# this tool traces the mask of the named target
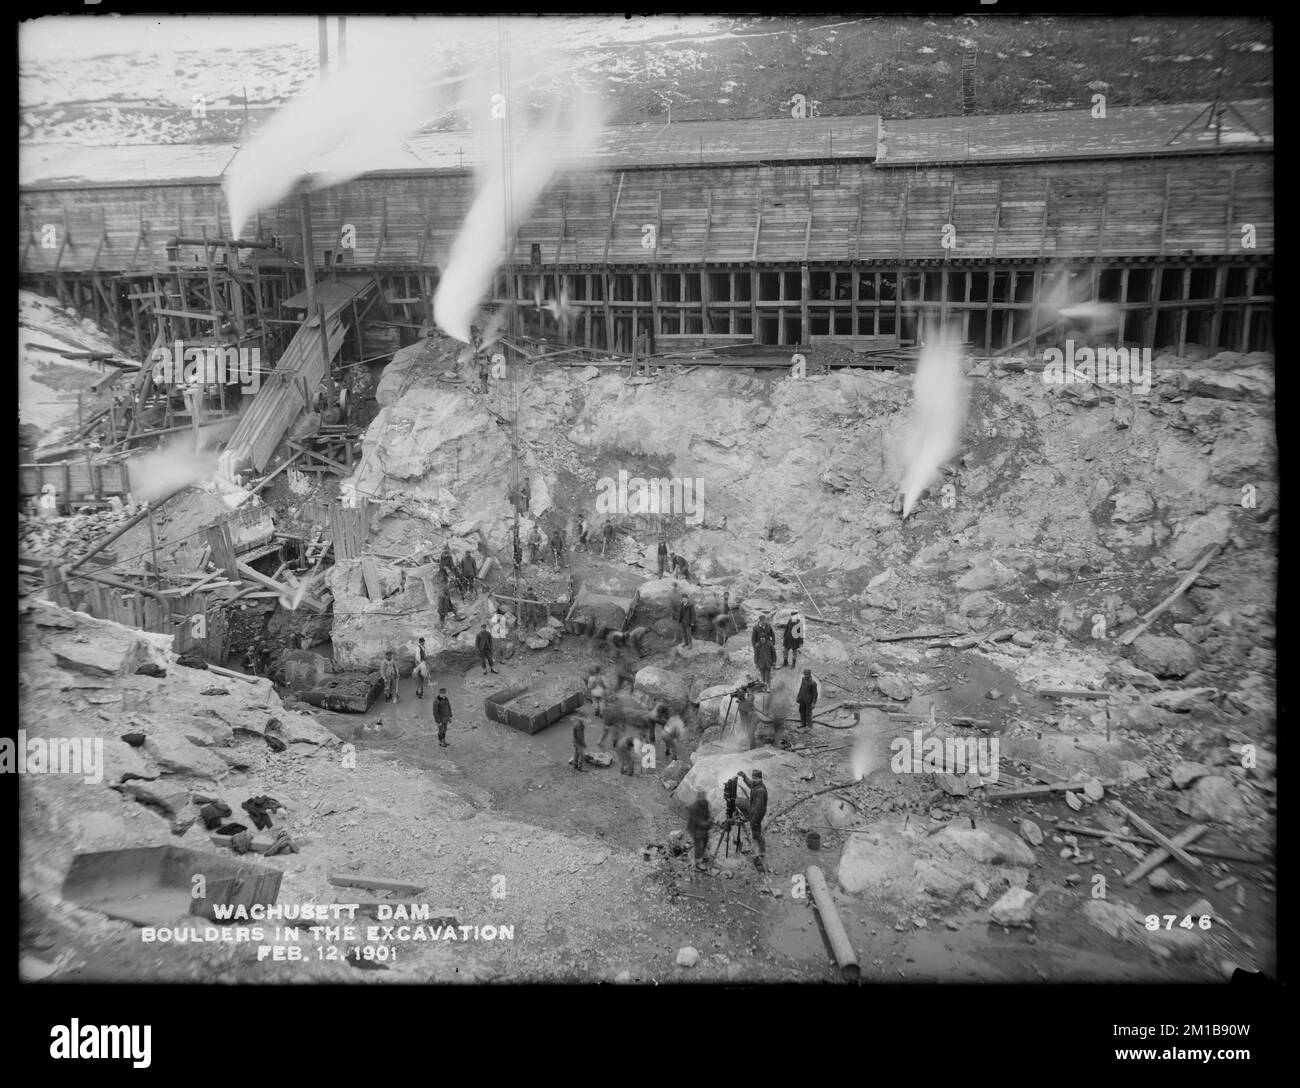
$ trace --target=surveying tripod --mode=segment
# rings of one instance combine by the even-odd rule
[[[719,848],[725,846],[725,858],[730,856],[732,832],[734,827],[736,852],[741,853],[742,837],[748,838],[751,851],[755,848],[747,818],[737,810],[737,778],[733,778],[724,783],[724,797],[726,812],[720,835],[710,856],[711,864],[715,859]]]

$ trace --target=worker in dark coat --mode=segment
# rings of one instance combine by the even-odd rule
[[[657,548],[658,570],[658,578],[664,578],[667,569],[669,560],[669,553],[665,538],[661,534]]]
[[[475,647],[479,654],[480,659],[485,675],[489,670],[496,674],[493,658],[493,641],[486,624],[483,624],[475,639]]]
[[[455,572],[455,563],[449,547],[449,543],[445,542],[439,558],[439,564],[440,570],[444,571],[449,579]]]
[[[586,550],[588,542],[588,529],[584,514],[577,514],[575,529],[577,540],[574,550]]]
[[[612,521],[606,520],[602,530],[602,549],[601,553],[602,557],[606,556],[608,551],[614,542],[615,532]]]
[[[452,717],[452,711],[445,687],[441,687],[433,703],[433,715],[438,728],[438,739],[440,746],[449,746],[445,739],[447,727]]]
[[[618,650],[629,648],[635,649],[639,657],[644,657],[643,641],[649,629],[641,625],[626,632],[613,630],[606,637],[607,646],[615,656]]]
[[[445,619],[447,615],[453,612],[453,606],[446,580],[443,578],[440,583],[437,606],[438,615],[440,624],[445,624]]]
[[[775,663],[775,633],[767,615],[763,615],[751,634],[755,666],[758,670],[762,681],[765,685],[770,683],[770,673]]]
[[[819,695],[818,685],[813,677],[810,669],[805,669],[803,675],[797,695],[797,701],[800,717],[801,727],[810,729],[812,722],[812,708],[816,705]]]
[[[684,581],[689,582],[691,581],[690,569],[689,564],[685,557],[674,553],[671,558],[674,576],[679,577]]]
[[[555,567],[558,571],[563,558],[564,544],[564,533],[561,527],[557,526],[550,531],[550,544],[554,557]]]
[[[742,771],[738,774],[749,790],[749,797],[738,799],[737,806],[749,821],[752,837],[761,857],[765,856],[765,842],[763,837],[762,822],[766,814],[768,797],[761,770],[754,769],[751,777]]]
[[[709,831],[713,823],[711,819],[708,801],[705,795],[701,792],[690,808],[687,827],[687,831],[693,841],[696,870],[707,870],[707,848]]]
[[[575,715],[575,723],[572,731],[573,747],[573,766],[575,771],[584,771],[584,767],[586,747],[585,736],[585,719],[579,715]]]
[[[683,596],[678,612],[677,618],[685,648],[691,648],[693,644],[692,638],[696,619],[695,607],[689,596]]]
[[[783,655],[782,668],[792,664],[797,668],[798,653],[804,642],[804,621],[799,612],[795,609],[788,619],[783,632]]]
[[[529,562],[535,565],[538,561],[539,551],[542,545],[542,536],[536,523],[534,523],[528,536]]]
[[[473,554],[467,550],[461,561],[461,577],[467,592],[473,592],[476,586],[478,567]]]

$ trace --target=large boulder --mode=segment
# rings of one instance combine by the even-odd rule
[[[1168,547],[1168,557],[1178,570],[1187,570],[1193,567],[1210,545],[1221,545],[1227,542],[1233,530],[1231,514],[1224,507],[1219,507],[1206,514],[1190,518],[1179,527]]]
[[[973,567],[959,578],[956,583],[958,589],[967,592],[989,590],[1003,587],[1016,580],[1017,576],[1016,572],[999,563],[996,559],[982,557]]]
[[[798,756],[768,748],[760,748],[745,752],[730,752],[715,744],[705,744],[691,755],[692,766],[673,794],[675,799],[690,807],[702,793],[708,800],[714,819],[726,812],[722,785],[741,771],[752,776],[754,769],[762,770],[769,797],[769,816],[797,797],[798,774],[802,772],[803,762]]]
[[[279,660],[272,678],[277,684],[288,688],[296,694],[316,688],[332,670],[332,665],[329,659],[319,654],[303,650],[286,652]]]
[[[933,838],[937,847],[955,855],[964,855],[984,864],[995,865],[1032,866],[1036,860],[1033,851],[1023,841],[998,828],[989,829],[949,826]]]
[[[674,713],[682,713],[689,703],[689,683],[686,678],[664,669],[653,666],[645,666],[636,675],[634,690],[655,701],[664,701]]]
[[[1029,924],[1033,916],[1033,905],[1034,895],[1025,887],[1012,887],[989,908],[989,916],[995,923],[1009,927],[1017,927]]]
[[[1133,660],[1136,666],[1158,677],[1181,678],[1195,669],[1198,662],[1197,652],[1190,644],[1178,638],[1148,634],[1138,637],[1133,644]]]
[[[1178,808],[1192,820],[1206,820],[1226,824],[1236,823],[1246,815],[1246,805],[1230,779],[1216,775],[1199,778],[1183,798],[1179,800]]]

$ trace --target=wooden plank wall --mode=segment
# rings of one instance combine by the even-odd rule
[[[1211,155],[932,167],[877,167],[865,162],[636,170],[565,175],[555,181],[519,230],[513,251],[515,263],[527,265],[535,242],[546,265],[676,263],[829,260],[992,256],[1005,257],[1127,256],[1175,253],[1243,255],[1239,225],[1250,222],[1256,229],[1256,255],[1274,252],[1272,154],[1264,151]],[[24,271],[90,269],[101,233],[108,232],[97,266],[102,271],[129,268],[143,218],[152,228],[134,266],[167,260],[161,243],[178,229],[220,236],[225,222],[216,184],[22,190],[19,241]],[[468,210],[474,181],[464,174],[402,174],[370,176],[312,194],[313,231],[319,264],[328,250],[336,268],[439,268]],[[290,255],[301,253],[296,196],[262,215],[263,226],[281,236]],[[60,252],[31,245],[32,232],[45,222],[66,223],[71,244]],[[957,247],[944,249],[942,227],[950,221],[956,229]],[[355,249],[341,248],[343,226],[355,227]],[[759,246],[753,246],[760,214]]]

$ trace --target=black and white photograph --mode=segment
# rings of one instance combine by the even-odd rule
[[[1279,479],[1274,360],[1273,23],[1251,14],[1017,14],[973,2],[966,14],[694,15],[129,14],[92,4],[19,22],[18,711],[0,746],[18,794],[18,994],[74,984],[372,986],[746,987],[1017,986],[1184,984],[1224,994],[1213,1014],[1156,1005],[1088,1042],[1143,1059],[1249,1064],[1249,1016],[1227,999],[1244,985],[1277,983],[1277,676]],[[140,1039],[69,1019],[49,1043],[52,1059],[144,1058]]]

